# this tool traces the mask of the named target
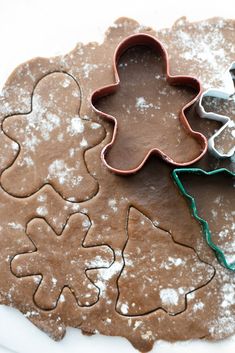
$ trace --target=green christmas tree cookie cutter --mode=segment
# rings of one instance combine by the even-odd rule
[[[214,250],[218,260],[224,267],[230,270],[235,271],[235,262],[229,263],[227,262],[226,257],[222,249],[213,242],[211,232],[207,221],[199,216],[195,200],[192,196],[188,194],[181,181],[180,182],[179,174],[187,173],[191,173],[200,175],[204,175],[208,176],[216,174],[223,173],[227,174],[233,177],[235,176],[235,173],[224,168],[222,168],[208,172],[198,168],[181,168],[179,169],[174,169],[172,173],[175,182],[183,196],[188,200],[190,208],[195,219],[200,222],[204,233],[205,239],[210,248]]]

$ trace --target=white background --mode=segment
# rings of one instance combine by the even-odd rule
[[[198,20],[216,16],[221,16],[235,19],[235,5],[234,0],[152,0],[116,0],[86,0],[82,1],[76,0],[0,0],[0,89],[14,68],[22,62],[36,56],[52,56],[65,53],[71,50],[78,41],[102,41],[104,32],[113,21],[121,16],[131,17],[143,24],[151,26],[156,29],[171,26],[178,17],[185,16],[190,20]],[[36,328],[16,310],[0,306],[0,353],[14,352],[21,353],[63,353],[131,353],[136,352],[127,341],[121,338],[105,337],[98,335],[91,337],[82,336],[79,330],[69,329],[65,338],[59,343],[54,342]],[[172,344],[162,342],[154,348],[153,352],[164,353],[192,353],[196,352],[205,353],[235,353],[235,337],[226,340],[218,343],[196,342],[187,342]]]

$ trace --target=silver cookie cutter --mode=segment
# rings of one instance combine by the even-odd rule
[[[229,158],[233,156],[235,152],[235,137],[234,140],[234,146],[226,153],[222,153],[216,149],[215,144],[215,138],[220,135],[222,131],[229,127],[234,127],[235,130],[235,124],[233,120],[228,116],[215,113],[211,112],[206,112],[203,106],[202,102],[203,98],[208,96],[214,98],[220,98],[226,100],[230,100],[234,95],[234,105],[235,103],[235,75],[230,72],[235,70],[235,60],[227,70],[225,74],[230,77],[230,79],[232,82],[228,88],[223,90],[214,88],[209,89],[202,93],[199,100],[197,107],[197,111],[200,117],[218,121],[223,124],[221,128],[214,134],[208,139],[208,148],[211,153],[217,158]]]

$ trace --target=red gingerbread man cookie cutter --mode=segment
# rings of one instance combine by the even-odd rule
[[[114,84],[108,85],[98,89],[92,93],[91,102],[93,108],[95,112],[105,119],[114,123],[113,135],[111,141],[102,149],[101,156],[103,162],[110,171],[121,175],[136,173],[145,163],[151,154],[156,154],[169,163],[178,166],[185,166],[190,165],[202,158],[202,156],[207,152],[207,140],[205,136],[200,133],[193,130],[188,121],[185,114],[185,110],[194,104],[202,93],[202,88],[200,83],[196,78],[189,76],[182,76],[180,75],[174,76],[170,74],[170,68],[168,54],[161,42],[151,35],[142,33],[140,34],[135,34],[130,36],[125,39],[118,45],[114,54],[113,63],[115,82]],[[155,147],[148,150],[141,162],[135,167],[122,169],[112,166],[107,159],[107,154],[115,143],[118,131],[118,122],[116,117],[99,110],[96,104],[99,99],[116,93],[120,87],[120,79],[118,71],[118,66],[120,58],[128,49],[141,45],[150,48],[157,52],[160,52],[161,58],[164,62],[165,66],[165,76],[167,84],[171,86],[184,86],[192,88],[196,91],[194,98],[189,101],[181,110],[178,116],[181,124],[189,135],[194,139],[195,139],[200,147],[196,157],[190,159],[185,162],[178,162],[162,151],[159,147]]]

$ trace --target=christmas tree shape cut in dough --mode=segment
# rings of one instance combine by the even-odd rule
[[[180,313],[186,309],[187,294],[205,285],[210,281],[214,274],[213,268],[201,261],[193,249],[175,242],[170,233],[153,225],[150,219],[136,209],[132,207],[129,212],[128,227],[128,240],[124,252],[124,258],[125,264],[118,282],[119,292],[119,296],[117,304],[117,311],[123,315],[134,316],[148,314],[160,308],[172,315]]]

